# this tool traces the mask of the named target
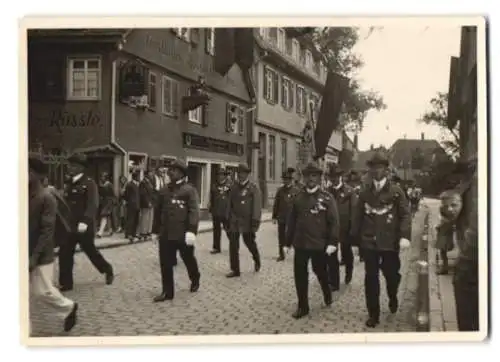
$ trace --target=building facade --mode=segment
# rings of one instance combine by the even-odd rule
[[[189,181],[199,190],[201,209],[207,208],[209,187],[219,167],[235,167],[241,162],[247,162],[247,143],[251,126],[249,84],[245,80],[239,67],[235,64],[224,77],[213,70],[215,33],[213,28],[175,28],[170,29],[144,29],[104,31],[98,36],[90,36],[88,32],[62,35],[60,31],[44,32],[31,37],[29,52],[30,63],[39,66],[31,72],[33,78],[41,78],[41,84],[53,84],[46,79],[46,63],[51,65],[52,78],[58,80],[60,89],[56,99],[30,99],[29,122],[30,143],[53,151],[86,152],[89,156],[93,177],[105,171],[112,175],[116,188],[120,175],[128,176],[130,162],[143,169],[159,165],[165,160],[177,158],[187,161]],[[183,105],[195,87],[203,82],[209,101],[188,112]],[[33,88],[31,78],[29,88]]]
[[[299,38],[290,38],[284,28],[257,28],[255,32],[257,50],[253,78],[256,90],[256,113],[254,120],[253,140],[258,146],[253,159],[254,176],[258,182],[262,192],[264,205],[271,205],[275,194],[281,183],[281,174],[288,167],[295,167],[297,163],[297,155],[300,136],[306,121],[311,116],[308,108],[310,101],[315,105],[312,117],[316,122],[320,102],[320,98],[327,74],[326,67],[315,57],[311,47]],[[333,134],[332,146],[328,153],[335,157],[335,147],[338,142]]]

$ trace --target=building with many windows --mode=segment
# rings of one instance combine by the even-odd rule
[[[201,208],[207,207],[210,183],[219,167],[234,167],[247,160],[248,131],[251,127],[249,114],[251,87],[241,69],[235,64],[224,77],[214,71],[214,28],[173,28],[169,29],[117,29],[31,30],[28,35],[29,95],[29,147],[54,155],[66,154],[79,151],[87,154],[90,161],[90,172],[95,178],[104,170],[111,175],[116,186],[121,175],[128,175],[130,161],[143,168],[156,166],[166,159],[179,158],[188,162],[189,179],[199,191]],[[192,94],[202,87],[210,99],[190,111],[184,106]]]
[[[253,160],[254,175],[258,180],[263,196],[263,200],[266,205],[270,205],[277,189],[281,183],[281,173],[288,167],[295,167],[297,162],[297,154],[300,135],[309,116],[308,103],[312,102],[316,105],[312,116],[316,122],[319,110],[320,98],[326,79],[327,69],[313,51],[313,47],[302,38],[293,38],[288,36],[285,28],[260,28],[255,31],[257,53],[257,61],[254,68],[253,77],[257,92],[257,108],[252,139],[260,145]],[[325,160],[338,163],[338,153],[342,147],[342,137],[341,132],[333,132]]]

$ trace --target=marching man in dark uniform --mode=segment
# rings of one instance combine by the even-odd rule
[[[227,221],[226,216],[229,200],[229,194],[231,187],[231,185],[228,179],[226,170],[222,169],[219,169],[217,175],[217,183],[211,188],[209,205],[208,209],[212,216],[213,228],[213,247],[210,254],[217,254],[221,252],[221,239],[222,229],[227,230]]]
[[[35,298],[43,301],[46,305],[51,306],[55,316],[61,317],[64,321],[64,331],[70,331],[76,324],[78,304],[62,295],[58,289],[53,285],[54,259],[55,235],[59,233],[58,229],[62,228],[60,232],[64,235],[67,231],[65,225],[60,223],[61,219],[58,215],[58,203],[55,197],[55,192],[43,186],[42,181],[48,171],[48,167],[38,155],[29,154],[29,180],[28,184],[29,200],[29,279],[30,283],[29,290],[30,298]],[[31,317],[30,319],[30,334],[31,332]]]
[[[186,182],[187,165],[178,159],[170,164],[168,171],[171,182],[160,191],[159,201],[160,218],[155,227],[153,240],[158,240],[162,285],[162,293],[153,299],[155,303],[174,299],[174,277],[173,270],[178,250],[186,268],[191,282],[190,291],[197,292],[200,285],[200,274],[195,254],[195,245],[199,221],[199,200],[196,189]]]
[[[87,256],[96,269],[101,273],[105,275],[106,284],[112,284],[114,277],[112,266],[108,263],[97,249],[95,245],[95,225],[97,214],[99,200],[98,189],[95,181],[85,174],[85,169],[87,165],[87,160],[85,154],[74,154],[68,159],[69,165],[69,173],[72,177],[65,191],[65,197],[73,217],[73,229],[67,241],[61,244],[59,255],[59,280],[61,291],[71,290],[73,287],[73,276],[74,256],[76,245],[79,244],[81,249]]]
[[[277,261],[283,261],[285,257],[283,249],[286,241],[286,226],[289,214],[295,197],[299,193],[299,188],[294,185],[293,176],[295,169],[289,168],[283,172],[282,178],[284,184],[277,190],[274,202],[272,216],[273,222],[278,224],[279,255],[278,256]]]
[[[376,153],[367,163],[370,169],[372,183],[363,189],[359,197],[356,208],[352,232],[353,238],[359,242],[362,249],[365,266],[365,296],[369,316],[365,326],[372,328],[379,324],[380,314],[380,305],[379,298],[380,290],[379,271],[381,270],[385,278],[389,300],[389,308],[392,314],[398,311],[398,302],[397,295],[401,277],[400,272],[400,263],[399,250],[409,248],[411,235],[411,218],[405,195],[401,188],[388,179],[388,171],[389,161],[382,153]]]
[[[343,172],[336,163],[330,170],[329,177],[332,185],[326,190],[334,196],[338,208],[340,228],[340,234],[339,236],[342,265],[345,265],[345,284],[349,284],[352,280],[354,261],[351,240],[349,236],[351,228],[351,222],[357,197],[352,187],[343,182],[342,176]],[[338,253],[337,251],[328,258],[328,264],[330,283],[333,291],[339,290],[340,279]]]
[[[254,261],[254,267],[256,272],[260,271],[261,265],[260,256],[256,242],[256,233],[260,226],[262,212],[260,191],[256,184],[249,180],[250,168],[246,165],[240,164],[238,167],[238,181],[232,187],[230,193],[230,199],[227,211],[227,218],[229,226],[230,243],[229,246],[231,272],[226,276],[229,278],[240,277],[240,262],[239,257],[240,235],[243,237],[243,241],[250,252]]]
[[[313,271],[316,275],[321,286],[326,306],[332,305],[332,292],[329,285],[327,267],[327,258],[336,252],[338,244],[339,234],[338,212],[335,200],[329,193],[320,189],[322,171],[316,164],[309,164],[303,171],[306,185],[295,198],[290,214],[287,226],[285,253],[287,254],[291,245],[295,248],[294,260],[294,277],[298,300],[298,308],[292,316],[297,319],[304,317],[309,313],[308,292],[308,264],[310,259]]]

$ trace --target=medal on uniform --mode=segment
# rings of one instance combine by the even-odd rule
[[[387,222],[388,224],[392,222],[393,218],[393,215],[392,214],[388,214],[387,218]]]
[[[246,196],[247,192],[247,190],[243,190],[241,194],[242,196]]]

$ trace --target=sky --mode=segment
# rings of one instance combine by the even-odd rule
[[[365,64],[357,74],[363,88],[377,90],[384,98],[387,109],[379,112],[371,110],[365,119],[363,129],[358,137],[358,146],[360,150],[369,149],[372,143],[375,147],[382,145],[388,148],[399,138],[417,139],[423,131],[425,138],[440,140],[441,133],[438,127],[423,125],[417,121],[428,108],[430,99],[439,91],[448,92],[450,56],[459,55],[460,35],[460,28],[452,26],[428,27],[420,25],[416,26],[397,26],[385,27],[372,33],[367,39],[361,38],[354,49],[363,59]]]

